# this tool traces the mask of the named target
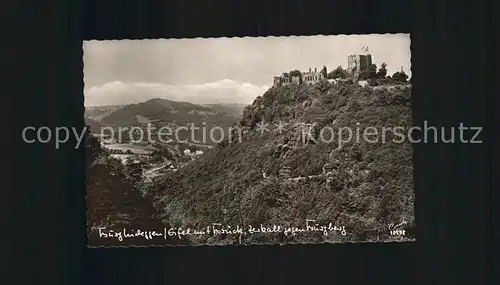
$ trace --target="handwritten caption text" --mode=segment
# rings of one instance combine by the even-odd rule
[[[255,234],[277,234],[281,233],[287,236],[294,236],[298,234],[309,232],[316,232],[328,236],[331,232],[340,233],[343,237],[347,234],[344,226],[335,226],[331,223],[325,224],[319,224],[314,220],[306,219],[305,227],[295,227],[276,225],[267,226],[263,225],[255,226],[250,225],[244,226],[237,225],[232,227],[228,225],[225,226],[220,223],[212,223],[212,225],[199,229],[178,227],[164,228],[161,230],[128,230],[124,228],[120,231],[116,231],[102,227],[97,228],[100,238],[115,238],[122,242],[124,239],[139,238],[143,238],[147,240],[158,238],[168,239],[174,237],[182,239],[188,236],[204,236],[209,235],[213,236],[222,235],[236,235],[240,237]]]

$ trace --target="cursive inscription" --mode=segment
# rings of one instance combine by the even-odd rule
[[[133,231],[125,229],[118,231],[102,227],[98,228],[98,233],[100,238],[113,238],[122,241],[125,239],[139,238],[149,240],[156,238],[161,238],[166,239],[170,237],[177,238],[181,240],[189,236],[201,236],[208,235],[212,236],[225,235],[238,235],[241,241],[241,236],[259,234],[277,234],[281,233],[287,236],[295,236],[298,234],[309,232],[315,232],[327,236],[333,233],[340,233],[343,237],[347,234],[345,226],[334,226],[333,223],[321,224],[317,223],[316,220],[306,219],[303,227],[298,226],[266,225],[261,224],[257,226],[251,225],[242,226],[240,225],[233,226],[229,225],[224,225],[220,223],[213,223],[210,225],[200,229],[178,227],[164,228],[160,231],[152,230],[151,231],[139,230]]]
[[[150,240],[156,237],[160,237],[164,236],[164,234],[160,232],[154,231],[144,231],[140,230],[134,231],[127,231],[127,229],[124,229],[121,231],[106,230],[106,228],[100,227],[98,229],[100,238],[115,238],[119,240],[119,241],[123,241],[126,238],[134,238],[141,237],[147,240]]]
[[[403,218],[403,221],[401,223],[397,224],[392,223],[388,226],[390,233],[391,236],[404,236],[405,234],[405,230],[400,228],[402,226],[407,224],[407,223]]]

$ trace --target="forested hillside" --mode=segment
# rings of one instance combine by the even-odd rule
[[[161,230],[165,225],[160,222],[157,216],[157,211],[153,206],[153,197],[142,191],[146,186],[142,180],[142,171],[139,165],[124,165],[117,159],[111,157],[109,151],[101,147],[96,138],[91,135],[88,125],[85,139],[87,172],[87,196],[87,220],[89,245],[110,246],[125,246],[135,244],[138,240],[128,239],[120,241],[116,238],[105,239],[99,236],[99,229],[119,231],[125,228],[130,232],[137,229],[146,230]],[[143,245],[159,243],[156,241],[142,239],[139,243]],[[172,239],[165,242],[176,244],[183,244],[184,242],[177,239]]]
[[[194,123],[198,126],[201,126],[201,122],[205,122],[209,125],[220,124],[227,124],[228,121],[232,121],[235,117],[228,115],[219,113],[211,108],[185,102],[178,102],[159,98],[152,99],[142,103],[127,105],[109,114],[102,118],[101,123],[105,125],[116,126],[132,125],[140,123],[137,118],[138,115],[152,121],[158,121],[173,122],[179,125],[184,125],[188,123]]]
[[[411,125],[411,87],[400,87],[391,89],[364,87],[347,83],[335,84],[323,82],[314,86],[296,85],[271,88],[244,110],[243,118],[237,125],[243,129],[243,140],[239,142],[223,142],[200,158],[177,171],[168,174],[147,191],[154,196],[154,205],[165,223],[178,226],[205,227],[215,222],[230,225],[274,225],[303,226],[305,219],[314,219],[321,223],[331,223],[346,227],[347,236],[332,235],[326,236],[314,233],[293,236],[275,235],[258,235],[244,236],[240,242],[237,236],[202,236],[190,242],[211,244],[226,243],[329,242],[390,240],[388,225],[405,219],[408,223],[405,239],[414,239],[414,193],[411,143],[407,139],[402,143],[393,143],[394,133],[385,134],[385,144],[379,137],[378,142],[352,141],[339,147],[335,138],[332,142],[320,141],[320,129],[327,128],[349,127],[353,130],[374,127],[380,131],[383,127],[403,127],[407,130]],[[269,123],[270,131],[260,134],[257,123]],[[304,125],[312,128],[312,139],[304,139]],[[284,132],[276,131],[274,125],[280,121],[286,124]],[[280,170],[290,168],[290,179],[280,176]]]

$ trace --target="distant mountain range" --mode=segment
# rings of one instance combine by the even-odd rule
[[[178,102],[165,99],[155,98],[142,103],[126,105],[87,107],[85,111],[85,118],[88,124],[95,127],[106,126],[131,125],[153,122],[167,122],[182,125],[189,123],[198,123],[205,122],[208,124],[232,123],[242,116],[245,105],[241,104],[220,104],[198,105],[186,102]]]
[[[220,113],[224,113],[228,115],[239,117],[242,116],[244,108],[248,105],[239,103],[234,103],[232,104],[204,104],[203,106],[210,108]]]
[[[91,118],[97,121],[109,114],[125,106],[123,105],[114,105],[110,106],[97,106],[85,107],[85,118]]]

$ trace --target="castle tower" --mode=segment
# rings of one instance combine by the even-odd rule
[[[282,81],[281,77],[277,76],[274,76],[273,79],[273,86],[277,87],[280,86],[281,86]]]
[[[354,78],[358,78],[361,72],[362,72],[368,69],[368,67],[372,65],[372,58],[370,54],[353,54],[348,57],[348,67],[347,71],[351,74],[352,74]]]

